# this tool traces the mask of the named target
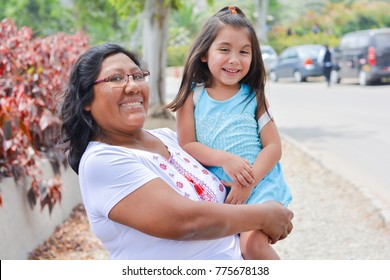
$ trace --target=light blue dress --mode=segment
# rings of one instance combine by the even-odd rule
[[[215,100],[210,97],[205,89],[202,88],[194,99],[195,106],[194,115],[197,141],[215,149],[224,150],[246,159],[253,164],[262,148],[258,124],[255,116],[257,105],[257,101],[254,92],[251,92],[248,85],[242,84],[240,89],[234,96],[227,100],[221,101]],[[285,180],[279,161],[273,168],[253,190],[247,202],[251,204],[260,203],[271,200],[281,202],[286,208],[292,199],[291,192]],[[227,181],[232,181],[228,175],[224,172],[223,168],[215,166],[209,166],[208,169],[212,172],[220,179]]]

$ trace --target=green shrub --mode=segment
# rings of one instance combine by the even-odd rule
[[[274,35],[269,36],[269,45],[273,46],[277,53],[279,54],[286,48],[291,46],[307,44],[319,44],[323,45],[327,44],[331,48],[337,46],[339,43],[340,39],[333,35],[325,33],[319,33],[315,34],[309,33],[305,35],[294,35],[288,36],[284,34]]]
[[[184,45],[180,46],[169,46],[167,49],[167,65],[168,67],[177,66],[182,66],[184,63],[187,55],[189,51],[189,47],[188,45],[182,46]]]

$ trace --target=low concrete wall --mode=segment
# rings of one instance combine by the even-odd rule
[[[27,192],[29,188],[29,181],[23,185],[15,185],[13,178],[9,178],[5,179],[0,182],[0,187],[3,198],[3,203],[4,207],[0,209],[0,259],[7,260],[24,260],[28,258],[28,254],[51,235],[57,226],[66,220],[74,207],[82,201],[78,182],[78,178],[71,168],[62,171],[63,188],[62,195],[62,202],[54,206],[50,215],[47,206],[42,210],[38,204],[31,210],[27,200]],[[52,174],[50,164],[44,164],[43,170],[44,174]]]

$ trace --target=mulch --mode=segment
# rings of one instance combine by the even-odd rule
[[[31,252],[28,257],[29,260],[81,260],[104,259],[109,259],[108,253],[104,248],[102,244],[91,231],[85,210],[84,205],[80,204],[75,207],[67,220],[61,225],[57,226],[53,234],[45,241]]]

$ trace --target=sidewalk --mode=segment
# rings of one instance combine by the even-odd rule
[[[283,150],[283,156],[281,162],[287,180],[293,192],[293,201],[290,208],[294,211],[294,229],[288,238],[277,243],[275,247],[282,259],[289,260],[390,260],[390,229],[385,223],[378,209],[353,185],[326,168],[317,160],[309,156],[294,143],[282,136]],[[32,254],[32,258],[37,259],[105,259],[109,257],[98,240],[94,237],[90,230],[82,207],[79,207],[71,217],[41,246]],[[148,119],[145,128],[168,127],[175,129],[174,121],[169,121],[158,119]]]

